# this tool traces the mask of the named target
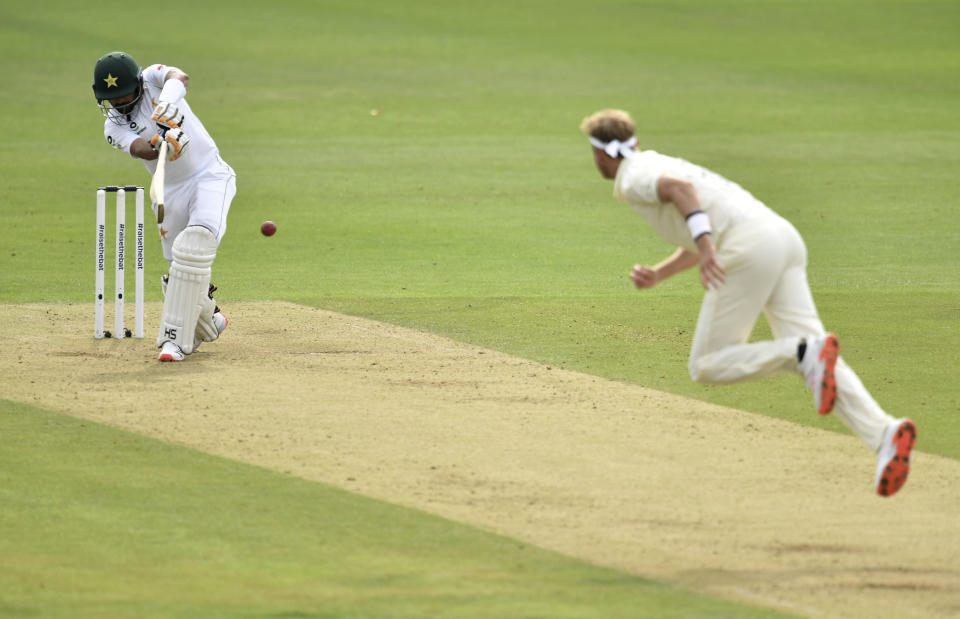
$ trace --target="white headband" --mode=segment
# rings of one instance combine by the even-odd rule
[[[634,147],[639,143],[635,135],[625,142],[621,142],[615,139],[605,143],[590,135],[589,140],[592,145],[602,150],[611,157],[615,158],[619,157],[630,158],[636,154]]]

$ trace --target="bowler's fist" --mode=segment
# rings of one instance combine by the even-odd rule
[[[648,288],[652,287],[658,283],[658,279],[657,272],[650,267],[639,265],[635,265],[631,273],[630,277],[633,281],[636,287],[640,289]]]

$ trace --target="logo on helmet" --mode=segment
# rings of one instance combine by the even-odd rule
[[[102,113],[116,123],[121,124],[131,119],[125,117],[135,111],[143,95],[142,71],[134,59],[124,52],[112,52],[100,57],[94,68],[94,80],[92,85],[95,97]],[[116,106],[109,102],[118,100],[122,101]]]

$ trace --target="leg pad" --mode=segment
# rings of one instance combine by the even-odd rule
[[[209,299],[208,292],[211,270],[218,246],[216,238],[209,230],[200,226],[189,226],[175,238],[172,250],[173,260],[171,264],[157,344],[161,346],[166,340],[175,343],[187,354],[193,352],[195,345],[195,334],[199,317],[213,301]]]

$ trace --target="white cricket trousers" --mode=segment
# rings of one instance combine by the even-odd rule
[[[229,165],[218,157],[215,163],[195,177],[174,186],[166,188],[164,221],[158,224],[164,258],[170,263],[172,259],[172,248],[175,238],[188,226],[203,226],[213,233],[219,244],[226,232],[228,214],[232,200],[236,193],[236,180],[235,173]]]
[[[726,271],[726,283],[705,293],[693,341],[689,362],[690,375],[696,382],[722,384],[766,377],[788,372],[800,372],[796,351],[801,339],[821,336],[826,333],[816,310],[806,275],[807,253],[801,236],[787,220],[774,214],[760,219],[739,224],[718,240],[718,260]],[[867,391],[855,372],[840,358],[836,367],[838,394],[833,413],[873,451],[880,449],[884,430],[893,419],[885,413]],[[765,314],[775,340],[746,343],[761,311]]]

